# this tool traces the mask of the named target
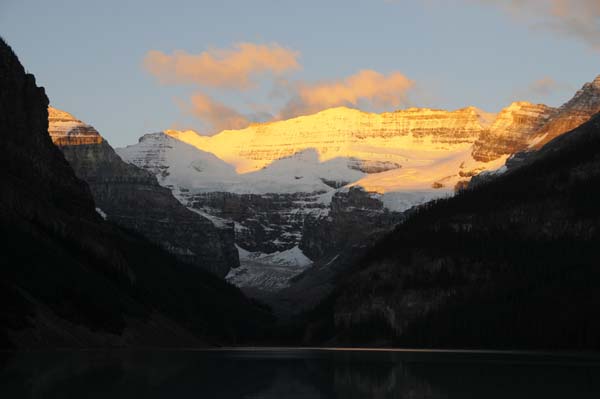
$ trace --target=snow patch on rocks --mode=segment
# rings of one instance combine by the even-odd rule
[[[101,208],[96,207],[95,209],[98,214],[105,220],[107,220],[107,214],[100,209]]]
[[[252,288],[267,291],[276,291],[288,287],[291,279],[301,273],[308,268],[312,266],[312,261],[296,246],[287,250],[267,254],[258,252],[250,252],[238,246],[240,262],[240,267],[231,270],[226,277],[227,281],[241,288]]]

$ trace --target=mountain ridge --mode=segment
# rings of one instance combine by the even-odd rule
[[[483,172],[501,173],[512,155],[528,148],[540,137],[539,131],[561,113],[558,109],[522,101],[512,103],[497,114],[489,114],[473,106],[451,111],[422,108],[412,108],[379,114],[346,107],[336,107],[286,120],[255,124],[243,129],[223,131],[213,136],[201,136],[192,131],[166,131],[141,138],[138,143],[116,150],[124,160],[152,172],[163,186],[168,187],[184,205],[219,221],[228,220],[235,225],[237,246],[255,254],[256,259],[270,259],[263,254],[289,251],[296,247],[308,250],[311,254],[304,253],[317,265],[322,261],[314,257],[342,249],[341,243],[324,251],[313,251],[321,228],[338,233],[344,228],[358,228],[360,216],[379,221],[389,211],[391,216],[435,199],[447,197],[467,186],[473,176],[481,176]],[[355,187],[363,191],[374,201],[360,200],[370,208],[369,212],[332,212],[332,199],[339,194],[339,203],[353,203],[345,199]],[[587,96],[592,104],[596,103],[595,96]],[[569,107],[562,106],[564,113],[569,114]],[[370,223],[362,223],[376,230]],[[586,84],[587,90],[595,84]]]
[[[48,99],[43,88],[38,87],[33,75],[27,74],[13,50],[0,38],[0,160],[3,166],[0,170],[3,188],[0,192],[0,236],[3,246],[0,257],[0,348],[5,349],[144,347],[205,346],[211,344],[236,341],[256,332],[255,327],[270,319],[269,313],[248,299],[237,289],[207,272],[181,262],[144,238],[105,220],[97,211],[93,196],[88,184],[78,178],[61,151],[53,144],[48,131]]]
[[[580,90],[577,91],[573,97],[559,108],[556,113],[536,134],[535,139],[527,149],[539,149],[544,145],[563,133],[571,130],[582,124],[588,120],[594,115],[600,111],[600,74],[591,82],[585,83]]]
[[[55,145],[59,147],[79,177],[89,184],[100,212],[107,219],[124,227],[138,232],[184,261],[223,277],[233,268],[239,266],[232,227],[224,226],[217,227],[207,219],[187,209],[173,197],[169,190],[159,185],[154,175],[146,170],[122,161],[107,141],[90,125],[86,124],[67,112],[49,106],[49,133]]]
[[[599,180],[600,114],[577,128],[554,139],[530,155],[521,167],[508,170],[493,180],[464,191],[452,198],[435,201],[417,208],[386,237],[374,243],[337,277],[338,284],[329,297],[306,316],[303,341],[308,344],[333,345],[387,345],[404,347],[596,350],[600,347],[599,335],[600,327],[595,316],[600,302],[597,287],[600,277],[598,265]]]

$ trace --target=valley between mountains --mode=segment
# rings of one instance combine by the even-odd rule
[[[79,176],[90,184],[100,210],[111,220],[140,232],[180,258],[198,264],[241,288],[250,295],[271,301],[314,268],[334,263],[353,245],[393,229],[409,209],[437,198],[446,198],[467,187],[473,176],[500,175],[516,160],[515,155],[538,149],[554,138],[578,126],[600,110],[600,78],[583,86],[572,99],[557,109],[540,104],[516,102],[494,115],[471,106],[454,111],[413,108],[380,114],[340,107],[288,120],[257,124],[241,130],[227,130],[210,137],[191,131],[168,131],[146,134],[135,144],[113,150],[94,128],[64,111],[49,107],[49,132],[55,144],[59,146]]]
[[[90,123],[54,106],[8,45],[0,40],[0,155],[3,189],[0,198],[2,260],[0,342],[4,349],[236,345],[367,345],[510,348],[600,349],[600,325],[597,318],[600,301],[598,185],[600,137],[600,76],[584,86],[560,108],[517,101],[494,115],[471,106],[453,111],[413,108],[378,114],[342,107],[207,136],[191,131],[166,131],[144,134],[136,144],[114,149]]]

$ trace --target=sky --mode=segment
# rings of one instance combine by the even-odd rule
[[[241,128],[252,122],[283,119],[341,105],[378,112],[415,106],[448,109],[473,106],[495,113],[513,101],[523,100],[557,106],[570,98],[582,85],[600,75],[600,0],[335,0],[271,1],[125,0],[0,0],[0,34],[13,48],[27,70],[36,76],[38,84],[45,87],[51,104],[96,127],[114,147],[135,143],[141,135],[166,129],[193,129],[203,134],[213,134],[225,128]]]

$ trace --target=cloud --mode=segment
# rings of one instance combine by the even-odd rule
[[[535,95],[542,96],[548,96],[561,89],[563,87],[553,79],[549,77],[545,77],[535,81],[530,84],[528,91],[529,92]]]
[[[407,94],[415,83],[398,71],[385,75],[373,70],[363,70],[344,79],[312,83],[291,79],[287,73],[300,69],[299,52],[274,44],[237,43],[229,49],[213,49],[193,55],[179,50],[170,55],[154,50],[147,52],[143,64],[145,70],[164,84],[179,84],[195,86],[201,88],[186,102],[178,100],[181,109],[201,120],[210,134],[221,130],[244,128],[254,121],[265,121],[286,118],[320,111],[327,108],[343,105],[373,108],[398,107],[407,104]],[[213,94],[239,95],[245,92],[253,96],[252,102],[245,104],[248,112],[243,113],[209,96],[207,92]],[[265,85],[271,85],[271,99],[284,106],[278,111],[270,106],[258,105],[254,100],[265,92]]]
[[[520,20],[524,20],[532,27],[550,30],[558,34],[569,36],[584,42],[595,50],[600,51],[600,0],[470,0],[481,4],[497,6],[503,8],[516,18]]]
[[[328,108],[341,105],[354,106],[361,104],[367,104],[378,108],[391,106],[396,107],[407,104],[407,94],[414,86],[414,82],[399,72],[393,72],[387,75],[371,70],[362,70],[357,73],[344,79],[331,82],[322,82],[311,84],[301,82],[289,84],[289,88],[293,93],[293,98],[285,105],[280,114],[281,119],[319,111]]]
[[[544,101],[552,98],[556,95],[571,92],[575,89],[572,86],[563,82],[560,82],[550,77],[544,77],[534,81],[527,85],[514,90],[511,100]]]
[[[143,62],[143,67],[163,84],[194,84],[205,87],[236,89],[245,90],[256,86],[258,77],[265,74],[280,75],[288,71],[300,68],[298,61],[299,53],[276,44],[269,45],[248,43],[239,43],[234,45],[232,49],[212,49],[195,55],[180,51],[176,51],[171,55],[153,49],[147,53]]]
[[[251,122],[248,118],[234,109],[220,102],[213,99],[209,96],[201,93],[197,93],[191,97],[190,104],[182,105],[185,110],[209,125],[212,133],[228,129],[240,129],[246,127]]]

